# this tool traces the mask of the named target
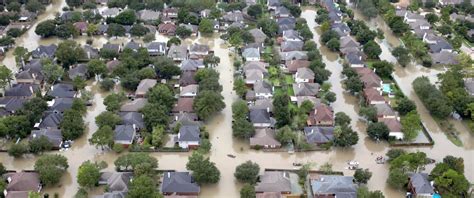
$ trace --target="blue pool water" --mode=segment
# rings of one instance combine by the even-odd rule
[[[391,93],[391,88],[390,84],[384,84],[382,85],[383,91],[383,92],[387,93]]]
[[[435,193],[432,197],[435,198],[441,198],[441,195]]]

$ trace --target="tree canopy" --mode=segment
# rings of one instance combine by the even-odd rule
[[[186,168],[192,171],[192,175],[198,184],[215,183],[219,182],[220,176],[220,172],[215,165],[215,164],[201,154],[197,152],[193,152],[193,153],[188,159],[188,163],[186,164]]]
[[[38,159],[35,163],[34,167],[35,171],[37,171],[40,177],[41,182],[45,185],[51,185],[58,184],[62,176],[66,171],[66,170],[69,166],[67,160],[67,158],[61,155],[57,154],[52,155],[48,154],[49,155],[43,155],[40,157]]]

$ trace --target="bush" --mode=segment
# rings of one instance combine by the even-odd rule
[[[115,153],[120,153],[124,151],[125,149],[122,144],[114,144],[113,149],[113,151],[117,152]]]
[[[24,154],[28,153],[28,147],[27,145],[22,143],[18,143],[11,146],[8,150],[8,155],[11,156],[15,157],[15,158],[23,156]]]
[[[103,79],[100,83],[100,88],[104,91],[109,91],[114,88],[115,83],[113,79],[109,78],[107,78]]]

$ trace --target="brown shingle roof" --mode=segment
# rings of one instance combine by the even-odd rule
[[[192,98],[179,98],[177,102],[174,107],[173,106],[172,112],[176,113],[181,112],[193,112],[193,103],[194,99]]]

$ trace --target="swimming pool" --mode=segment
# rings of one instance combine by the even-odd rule
[[[441,195],[435,193],[432,197],[435,198],[441,198]]]
[[[391,94],[392,89],[391,91],[391,85],[389,84],[382,84],[383,93],[384,92],[390,94]]]

